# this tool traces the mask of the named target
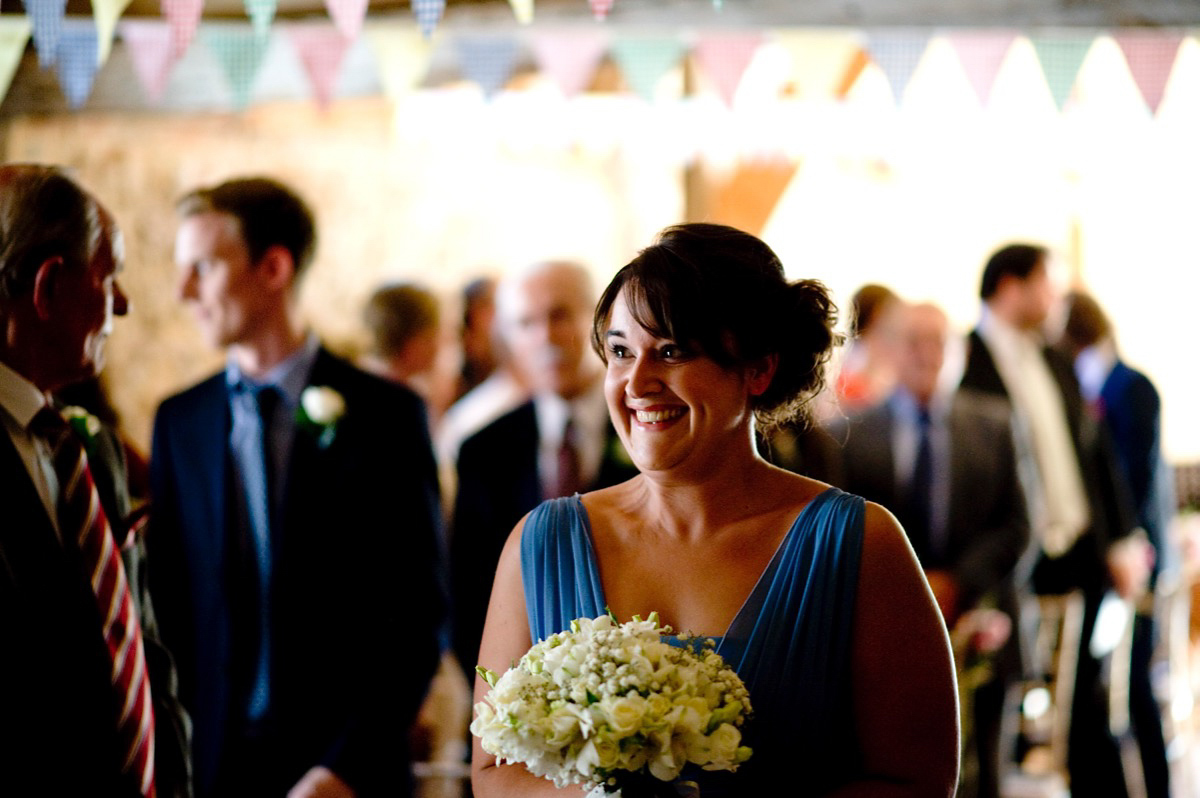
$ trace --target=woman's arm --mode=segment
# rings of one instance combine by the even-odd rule
[[[500,675],[519,660],[532,646],[526,612],[520,558],[520,542],[525,519],[521,520],[507,540],[499,561],[494,581],[479,654],[480,664]],[[521,764],[496,766],[496,759],[483,750],[478,739],[473,738],[472,789],[476,798],[515,798],[582,794],[582,790],[574,787],[558,790],[551,781],[532,775]],[[474,685],[474,702],[482,702],[489,688],[483,679],[476,675]]]
[[[959,736],[956,679],[947,633],[931,593],[907,539],[892,515],[878,505],[867,503],[852,652],[854,712],[863,768],[863,780],[835,792],[838,798],[856,796],[922,798],[947,798],[956,792],[959,758]]]

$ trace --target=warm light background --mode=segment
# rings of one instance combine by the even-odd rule
[[[221,361],[203,345],[172,293],[173,199],[190,187],[249,172],[273,174],[293,184],[317,206],[323,241],[302,301],[315,327],[340,348],[351,348],[359,338],[358,307],[378,281],[403,277],[426,282],[448,297],[478,273],[501,273],[538,257],[579,257],[604,281],[663,226],[692,217],[754,226],[779,251],[793,276],[820,277],[842,301],[863,281],[884,282],[909,298],[937,300],[964,333],[978,316],[976,289],[982,262],[995,247],[1015,238],[1044,242],[1058,253],[1064,279],[1091,289],[1115,318],[1123,352],[1156,381],[1165,399],[1166,454],[1175,462],[1200,460],[1200,415],[1192,411],[1200,379],[1191,357],[1200,267],[1200,44],[1186,38],[1157,117],[1147,111],[1114,42],[1102,37],[1091,50],[1065,110],[1056,110],[1028,40],[1019,37],[1000,71],[988,109],[982,109],[948,43],[935,36],[899,107],[881,70],[868,64],[842,100],[817,100],[788,94],[786,54],[766,44],[747,73],[732,112],[700,81],[693,96],[682,100],[682,70],[666,77],[654,105],[627,93],[594,93],[567,100],[544,78],[526,75],[488,103],[469,83],[423,89],[394,107],[378,97],[341,101],[324,113],[308,103],[267,103],[240,114],[86,112],[16,119],[8,129],[6,158],[68,163],[113,209],[127,231],[130,262],[126,281],[135,309],[114,335],[107,379],[134,438],[147,443],[153,409],[163,396],[201,376]]]

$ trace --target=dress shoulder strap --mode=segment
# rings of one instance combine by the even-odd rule
[[[592,545],[586,514],[578,496],[545,501],[531,513],[524,526],[521,543],[522,575],[531,639],[539,641],[568,627],[570,621],[582,617],[597,617],[605,612],[605,600]]]

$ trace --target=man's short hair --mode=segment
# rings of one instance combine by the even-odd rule
[[[986,263],[980,284],[980,298],[985,301],[989,300],[997,291],[1004,277],[1013,277],[1020,280],[1026,280],[1035,269],[1044,262],[1048,252],[1046,248],[1039,245],[1018,243],[1008,245],[995,252]]]
[[[398,283],[381,287],[372,294],[364,307],[363,318],[366,327],[371,336],[371,350],[377,355],[388,356],[399,354],[408,343],[419,334],[438,327],[440,320],[440,310],[437,295],[422,286],[412,283]]]
[[[314,256],[316,245],[316,228],[314,214],[304,200],[294,191],[279,181],[263,177],[234,178],[215,186],[196,189],[186,194],[178,200],[176,208],[181,217],[186,217],[209,212],[225,213],[237,219],[252,263],[257,263],[271,246],[282,246],[289,252],[294,262],[297,276],[308,266]]]
[[[96,200],[60,167],[34,164],[9,164],[0,166],[0,303],[6,303],[32,289],[37,270],[49,258],[60,257],[71,267],[84,267],[90,262],[103,233],[100,208]]]

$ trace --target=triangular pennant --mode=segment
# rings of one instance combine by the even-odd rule
[[[5,96],[25,51],[32,29],[32,22],[26,15],[4,14],[0,16],[0,100]]]
[[[97,56],[99,47],[97,31],[93,21],[81,19],[67,20],[59,36],[56,69],[59,83],[72,110],[81,107],[87,100],[99,67]]]
[[[364,34],[370,45],[378,64],[380,81],[386,96],[394,102],[413,90],[426,75],[432,55],[432,44],[415,25],[398,23],[368,23],[364,26]]]
[[[580,30],[534,35],[531,46],[537,66],[555,81],[566,97],[572,97],[586,89],[590,84],[608,45],[608,34],[602,30]]]
[[[528,25],[533,22],[534,14],[534,0],[509,0],[515,18],[519,24]]]
[[[826,99],[835,97],[845,78],[847,70],[862,46],[861,37],[854,32],[787,30],[780,30],[773,33],[773,39],[791,54],[793,80],[798,94],[818,98]]]
[[[485,97],[491,97],[506,84],[514,66],[518,50],[516,41],[513,37],[505,35],[463,35],[456,38],[454,42],[462,72],[470,80],[478,84],[483,90]]]
[[[445,9],[445,0],[411,0],[412,9],[420,29],[426,37],[430,37],[442,19]]]
[[[27,0],[26,11],[32,23],[32,34],[39,59],[40,66],[45,68],[53,65],[57,57],[59,41],[63,28],[66,0]]]
[[[876,31],[868,35],[867,48],[872,60],[882,69],[888,79],[896,102],[901,102],[909,82],[925,52],[929,39],[929,35],[920,31]]]
[[[119,26],[119,31],[147,98],[153,103],[157,103],[161,98],[167,84],[171,69],[175,62],[172,30],[166,22],[152,19],[124,20]]]
[[[605,20],[611,11],[614,4],[614,0],[589,0],[589,4],[596,20],[601,21]]]
[[[354,41],[360,35],[369,0],[325,0],[325,5],[335,25],[347,41]]]
[[[204,0],[161,0],[161,8],[171,27],[174,47],[174,56],[179,59],[187,50],[194,38],[203,9]]]
[[[1069,96],[1083,62],[1093,43],[1095,37],[1091,34],[1063,34],[1050,36],[1033,35],[1031,40],[1053,98],[1059,110],[1062,110]]]
[[[129,5],[132,0],[92,0],[93,17],[98,37],[98,64],[102,65],[107,61],[111,51],[112,41],[117,21]]]
[[[259,37],[265,39],[269,37],[270,27],[274,19],[277,9],[277,0],[244,0],[244,6],[253,28]]]
[[[715,34],[702,36],[697,39],[693,52],[697,62],[705,73],[716,85],[718,91],[727,106],[732,106],[733,99],[743,74],[764,39],[759,33],[741,33],[737,34]]]
[[[956,52],[968,79],[982,105],[987,105],[998,72],[1016,37],[1015,32],[999,30],[992,31],[968,31],[956,32],[948,35],[948,40]]]
[[[309,78],[319,105],[325,109],[330,103],[343,60],[349,45],[342,32],[332,24],[307,24],[289,26],[286,31],[293,44]]]
[[[266,52],[268,43],[263,41],[253,31],[242,27],[222,26],[206,27],[202,31],[202,38],[206,47],[214,54],[221,66],[230,86],[234,106],[239,109],[245,108],[249,101],[253,84]]]
[[[624,37],[613,42],[611,54],[629,85],[636,93],[648,101],[653,102],[657,85],[662,76],[678,64],[686,49],[685,44],[676,37]]]
[[[1167,83],[1184,37],[1179,33],[1151,31],[1123,31],[1114,34],[1114,38],[1122,51],[1134,80],[1152,113],[1156,113],[1163,97]]]

